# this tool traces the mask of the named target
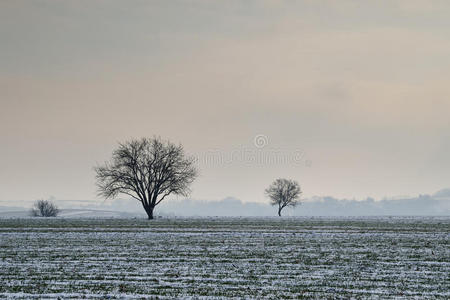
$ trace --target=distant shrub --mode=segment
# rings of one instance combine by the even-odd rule
[[[59,210],[55,204],[48,200],[37,200],[34,204],[30,212],[31,216],[36,217],[56,217],[60,211]]]

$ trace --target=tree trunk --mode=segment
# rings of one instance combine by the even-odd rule
[[[278,214],[279,217],[281,217],[281,213],[282,207],[279,207]]]
[[[150,220],[154,218],[153,215],[154,206],[149,205],[147,206],[148,205],[143,205],[146,212],[148,216],[148,220]]]

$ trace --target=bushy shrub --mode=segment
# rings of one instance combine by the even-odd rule
[[[55,217],[59,214],[59,210],[55,204],[48,200],[37,200],[34,204],[30,212],[31,216],[38,217]]]

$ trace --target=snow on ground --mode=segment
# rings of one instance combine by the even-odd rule
[[[138,298],[156,296],[163,298],[283,298],[388,298],[445,299],[450,297],[450,217],[401,217],[365,218],[175,218],[148,221],[144,219],[92,219],[70,218],[42,219],[0,219],[0,298]]]

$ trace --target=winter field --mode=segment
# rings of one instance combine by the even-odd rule
[[[284,218],[278,218],[228,218],[158,219],[151,221],[140,219],[72,219],[68,218],[46,219],[0,219],[0,298],[150,298],[154,296],[161,298],[287,298],[348,299],[387,298],[450,299],[450,217],[410,218]]]

